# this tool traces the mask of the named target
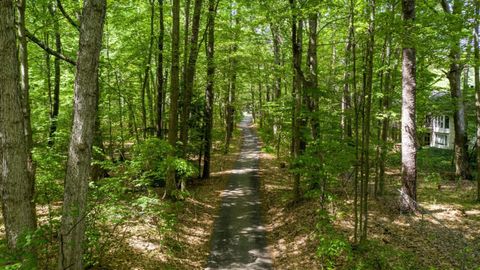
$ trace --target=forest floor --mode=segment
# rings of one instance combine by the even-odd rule
[[[388,173],[387,194],[381,198],[369,200],[369,223],[368,228],[369,240],[368,245],[344,248],[342,238],[352,242],[354,221],[351,191],[348,187],[352,186],[351,180],[344,180],[333,190],[332,195],[335,199],[327,207],[335,232],[325,230],[319,210],[321,206],[319,198],[306,198],[295,204],[291,204],[291,188],[293,184],[287,168],[283,168],[286,161],[278,160],[271,154],[263,153],[260,165],[263,182],[264,206],[266,212],[267,234],[274,262],[274,269],[323,269],[328,266],[337,269],[480,269],[480,204],[474,202],[475,187],[472,181],[455,182],[448,179],[450,175],[445,171],[449,169],[444,163],[449,163],[448,155],[427,149],[419,151],[419,164],[420,168],[418,196],[423,214],[405,215],[400,213],[396,204],[400,177],[399,170],[392,165]],[[321,257],[317,255],[322,242],[327,240],[334,244]],[[332,241],[331,234],[339,233],[338,239]],[[398,153],[393,153],[393,164],[397,158]]]
[[[327,208],[334,231],[327,230],[321,212],[320,198],[308,197],[292,205],[292,181],[286,161],[264,152],[260,154],[259,170],[261,182],[261,193],[269,248],[273,261],[273,269],[391,269],[480,269],[480,205],[474,201],[475,183],[470,181],[453,181],[452,176],[451,152],[435,149],[424,148],[418,152],[419,177],[418,188],[418,198],[423,214],[405,215],[400,213],[396,204],[398,187],[400,186],[399,153],[390,153],[388,163],[386,193],[383,197],[369,200],[369,240],[365,246],[351,246],[354,222],[350,179],[340,179],[331,192],[332,199]],[[89,269],[204,269],[211,247],[210,238],[221,201],[220,193],[224,190],[235,162],[238,158],[241,141],[238,131],[228,155],[222,155],[221,141],[216,142],[212,164],[212,177],[206,181],[196,181],[189,185],[189,195],[184,201],[169,203],[158,199],[164,191],[160,188],[128,194],[120,200],[112,202],[113,209],[108,207],[109,198],[101,201],[105,205],[97,212],[93,211],[94,229],[87,229]],[[38,205],[39,227],[46,232],[48,242],[56,243],[55,227],[59,224],[61,204],[55,201],[49,205]],[[40,252],[41,269],[53,269],[58,248],[53,244],[42,245]],[[14,260],[3,256],[7,250],[3,240],[0,244],[0,269],[16,269]],[[127,212],[121,222],[114,222],[115,211]],[[320,256],[320,247],[326,242],[331,249]],[[4,239],[4,229],[0,218],[0,238]]]
[[[98,269],[143,269],[147,270],[160,269],[203,269],[210,253],[210,238],[221,201],[221,193],[225,187],[231,174],[234,164],[238,157],[241,144],[240,136],[235,136],[231,146],[229,154],[223,154],[222,142],[214,143],[214,148],[211,167],[211,177],[207,180],[196,180],[188,186],[189,196],[183,201],[177,203],[168,210],[168,214],[175,218],[170,228],[163,232],[155,221],[136,217],[128,225],[128,232],[126,236],[116,235],[124,238],[122,247],[117,248],[117,252],[110,252]],[[157,193],[162,194],[163,190],[159,189]]]
[[[121,184],[121,174],[105,179],[99,186],[109,191],[115,190],[119,198],[95,198],[87,227],[87,255],[84,259],[88,269],[134,270],[139,269],[149,270],[164,269],[203,269],[211,249],[210,238],[221,200],[220,194],[224,189],[238,156],[241,143],[241,137],[237,130],[228,154],[223,154],[223,141],[214,142],[212,154],[211,177],[207,180],[195,180],[188,185],[188,195],[185,200],[172,203],[162,200],[163,188],[152,188],[136,190],[130,190]],[[58,249],[56,233],[60,219],[61,202],[53,202],[47,205],[37,205],[37,212],[39,227],[43,233],[39,251],[39,259],[40,269],[55,269],[56,258]],[[17,269],[14,256],[7,255],[5,241],[0,241],[0,269]],[[3,223],[0,214],[0,239],[6,238]]]

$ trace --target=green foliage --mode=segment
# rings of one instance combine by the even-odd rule
[[[436,172],[433,172],[428,174],[424,177],[424,181],[427,182],[435,184],[438,184],[442,182],[442,178],[440,174]]]
[[[64,153],[58,151],[58,149],[54,148],[36,147],[33,151],[33,155],[36,165],[36,201],[40,204],[47,204],[61,199],[63,195],[63,182],[65,175],[65,169],[64,169],[66,157]]]
[[[354,259],[349,263],[347,269],[365,270],[374,269],[412,270],[422,269],[416,255],[412,252],[407,251],[384,244],[376,240],[369,240],[360,244],[354,249],[352,254]]]
[[[420,175],[425,175],[430,180],[432,180],[440,174],[454,171],[453,162],[453,151],[446,149],[442,149],[427,147],[418,150],[417,155],[417,161],[418,171]],[[395,167],[401,164],[401,156],[399,152],[392,152],[388,154],[386,163],[389,166]]]
[[[134,147],[132,160],[127,163],[128,174],[133,180],[133,185],[138,188],[144,187],[152,185],[157,186],[163,186],[165,183],[165,175],[171,160],[168,160],[168,156],[172,154],[173,148],[167,141],[156,138],[149,138]]]
[[[11,270],[15,270],[19,269],[24,270],[36,269],[37,256],[28,251],[35,250],[41,250],[45,246],[45,242],[42,237],[42,233],[40,229],[35,230],[37,231],[30,231],[18,236],[17,243],[17,249],[15,250],[9,249],[7,246],[6,240],[1,239],[0,244],[0,269]]]
[[[311,142],[303,154],[293,162],[291,171],[296,174],[300,174],[310,188],[309,192],[305,195],[313,195],[318,194],[318,188],[322,187],[322,194],[327,190],[323,190],[323,186],[328,185],[335,184],[340,174],[349,171],[354,161],[353,148],[345,142],[339,140],[337,141],[315,141]]]
[[[179,178],[184,180],[198,174],[198,172],[197,167],[196,167],[190,162],[184,159],[180,158],[178,158],[168,159],[170,166],[173,166],[175,170],[177,175]]]
[[[318,214],[319,216],[319,221],[316,226],[318,231],[319,245],[317,248],[317,255],[323,263],[326,269],[336,269],[337,264],[345,264],[351,261],[352,257],[352,250],[349,241],[341,234],[336,231],[332,224],[332,217],[325,211],[320,210]]]

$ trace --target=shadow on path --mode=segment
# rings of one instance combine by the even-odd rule
[[[249,126],[252,121],[251,115],[246,114],[241,124],[243,140],[241,154],[235,165],[232,175],[230,176],[228,185],[222,195],[223,198],[219,216],[216,221],[211,241],[211,252],[207,264],[207,269],[272,269],[272,263],[267,247],[265,232],[262,221],[262,215],[259,192],[260,183],[259,182],[258,171],[259,153],[260,149],[257,137]]]

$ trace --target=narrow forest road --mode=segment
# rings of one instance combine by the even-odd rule
[[[243,142],[240,156],[236,163],[229,179],[229,183],[222,195],[223,198],[219,216],[216,221],[211,241],[211,252],[207,264],[207,269],[272,269],[272,262],[267,247],[265,232],[262,222],[262,215],[259,192],[260,184],[258,174],[259,153],[260,149],[257,137],[250,126],[252,119],[251,115],[245,114],[244,118],[240,125],[242,129]]]

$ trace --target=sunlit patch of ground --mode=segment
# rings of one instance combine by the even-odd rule
[[[453,182],[446,180],[439,182],[424,181],[425,174],[419,173],[418,196],[423,213],[408,216],[399,212],[397,201],[397,191],[400,184],[400,170],[391,167],[386,173],[388,179],[386,196],[377,200],[372,198],[369,202],[369,213],[368,238],[376,242],[365,255],[355,251],[357,262],[367,257],[371,261],[383,261],[383,265],[391,266],[397,269],[478,269],[480,265],[480,205],[474,201],[475,183],[469,181]],[[287,168],[282,168],[273,155],[262,153],[261,158],[261,173],[263,184],[263,202],[266,215],[266,226],[275,269],[322,269],[320,258],[315,256],[319,241],[316,234],[317,216],[316,210],[320,208],[319,200],[306,199],[295,205],[290,205],[292,181]],[[329,206],[329,212],[335,216],[334,223],[335,228],[353,242],[354,219],[353,212],[352,184],[350,180],[345,182],[343,187],[337,187],[334,191],[337,197],[333,205]],[[336,269],[357,269],[350,263],[338,262]],[[371,266],[363,269],[381,269]]]
[[[99,240],[91,255],[96,258],[97,264],[89,265],[89,269],[136,270],[181,269],[203,269],[210,251],[210,237],[221,199],[221,194],[227,182],[228,177],[235,172],[231,170],[238,157],[241,140],[237,130],[237,134],[233,139],[230,150],[230,154],[223,155],[223,142],[214,143],[214,148],[211,167],[212,177],[207,180],[195,180],[188,188],[190,195],[182,203],[174,204],[166,212],[175,217],[175,227],[171,230],[166,230],[165,219],[150,212],[142,213],[132,206],[127,198],[123,207],[130,212],[126,220],[116,224],[109,222],[98,224]],[[37,205],[38,222],[41,227],[53,222],[58,226],[60,218],[61,203],[56,202],[49,205]],[[47,240],[54,244],[48,245],[48,250],[40,250],[40,257],[41,269],[55,269],[56,259],[58,248],[55,243],[58,242],[56,228],[52,227],[52,232]],[[0,216],[0,239],[5,239],[5,232],[1,215]],[[157,188],[158,199],[162,196],[164,190]]]
[[[274,264],[274,269],[320,269],[320,264],[315,255],[317,246],[316,232],[315,228],[318,204],[310,201],[303,201],[295,205],[289,205],[291,198],[290,196],[292,184],[287,168],[281,168],[273,155],[262,153],[260,164],[260,176],[262,180],[262,202],[265,213],[265,219],[269,246]]]
[[[177,223],[179,227],[168,236],[173,244],[171,249],[172,253],[169,257],[168,264],[173,266],[177,269],[203,269],[205,265],[210,252],[210,236],[213,230],[213,225],[218,213],[221,200],[221,196],[230,175],[234,173],[231,169],[238,157],[241,144],[240,135],[234,137],[229,154],[225,155],[220,151],[222,142],[216,148],[221,152],[216,152],[212,159],[212,168],[211,178],[207,181],[201,181],[196,183],[190,190],[192,196],[187,199],[184,204],[184,209],[179,214]]]
[[[175,227],[168,232],[162,234],[154,220],[149,222],[145,217],[139,216],[131,220],[129,224],[125,226],[126,232],[117,236],[123,239],[124,244],[104,259],[108,262],[109,269],[143,269],[147,270],[154,269],[203,269],[210,251],[210,237],[221,199],[221,195],[229,176],[233,173],[231,169],[238,156],[238,151],[241,144],[238,135],[232,143],[230,154],[225,155],[218,151],[214,152],[212,160],[212,177],[206,181],[196,180],[188,189],[190,196],[177,206],[170,211],[177,217]],[[219,145],[216,150],[222,150]]]
[[[431,183],[423,181],[423,176],[419,177],[418,197],[421,210],[418,214],[406,215],[399,212],[397,205],[397,192],[400,180],[398,175],[392,173],[388,183],[387,194],[382,198],[369,200],[369,238],[377,241],[386,250],[395,250],[404,252],[411,255],[417,269],[464,269],[477,269],[480,265],[480,204],[475,203],[473,199],[473,183],[468,181],[458,183],[446,181],[441,183],[440,189],[437,183]],[[351,238],[353,234],[353,227],[352,202],[342,205],[343,211],[348,214],[342,219],[338,218],[335,223],[338,229]]]

